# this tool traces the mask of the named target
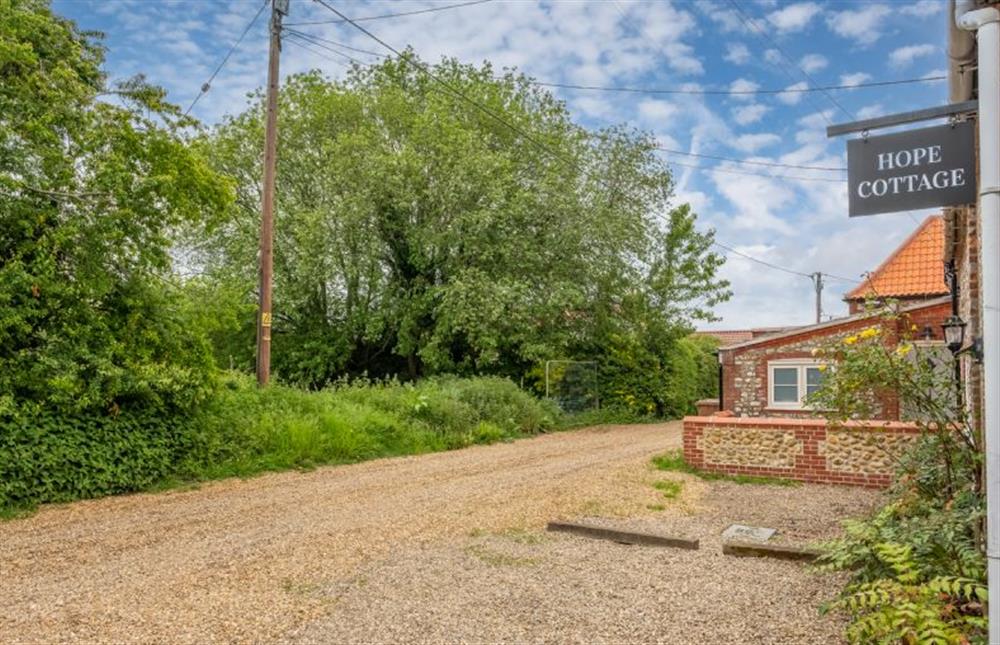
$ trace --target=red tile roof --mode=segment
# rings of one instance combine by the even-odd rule
[[[695,332],[694,335],[699,336],[710,336],[715,338],[720,342],[720,346],[723,347],[733,344],[745,342],[769,334],[786,331],[795,327],[763,327],[761,328],[755,328],[739,330],[700,330]]]
[[[718,340],[722,346],[735,343],[743,342],[753,338],[753,330],[726,330],[724,331],[701,331],[695,332],[695,335],[702,336],[709,336]]]
[[[868,279],[845,296],[845,301],[863,300],[869,295],[877,297],[903,297],[926,296],[930,297],[949,294],[949,290],[944,279],[944,224],[942,216],[930,216],[870,275]]]

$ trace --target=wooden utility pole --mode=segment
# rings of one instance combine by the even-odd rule
[[[261,218],[259,276],[259,308],[257,324],[257,353],[256,370],[258,385],[263,386],[268,384],[270,376],[270,355],[272,320],[273,235],[273,224],[276,162],[278,92],[279,86],[279,63],[281,44],[281,18],[288,13],[289,0],[272,0],[272,12],[270,24],[270,43],[268,73],[266,126],[263,165],[262,209]]]
[[[824,284],[823,281],[823,274],[820,272],[816,272],[811,275],[814,283],[816,298],[815,306],[816,322],[818,324],[822,321],[822,292]]]

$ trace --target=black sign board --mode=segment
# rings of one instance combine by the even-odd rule
[[[974,131],[972,121],[952,124],[848,141],[849,215],[854,216],[976,203],[976,189]]]

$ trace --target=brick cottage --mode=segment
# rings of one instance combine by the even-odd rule
[[[879,402],[876,418],[857,422],[851,427],[831,428],[805,405],[806,397],[820,386],[822,371],[813,351],[872,327],[879,327],[884,341],[894,344],[902,335],[915,336],[922,355],[939,353],[944,347],[941,324],[955,311],[959,301],[951,296],[945,280],[946,241],[944,217],[934,216],[929,218],[858,287],[845,296],[852,315],[827,322],[764,333],[719,348],[721,394],[717,403],[700,402],[698,416],[684,419],[684,453],[690,463],[710,471],[787,477],[808,481],[878,486],[887,485],[893,468],[886,455],[916,437],[916,426],[908,422],[896,398],[886,394]],[[878,305],[890,299],[897,303],[898,320],[885,321],[879,311],[865,310],[865,303]]]

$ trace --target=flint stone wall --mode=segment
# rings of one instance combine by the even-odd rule
[[[896,459],[919,435],[919,429],[913,423],[878,421],[854,421],[832,428],[824,420],[763,417],[685,417],[684,422],[684,457],[691,465],[707,471],[735,475],[752,475],[778,477],[810,482],[855,485],[870,487],[884,487],[890,484]]]

